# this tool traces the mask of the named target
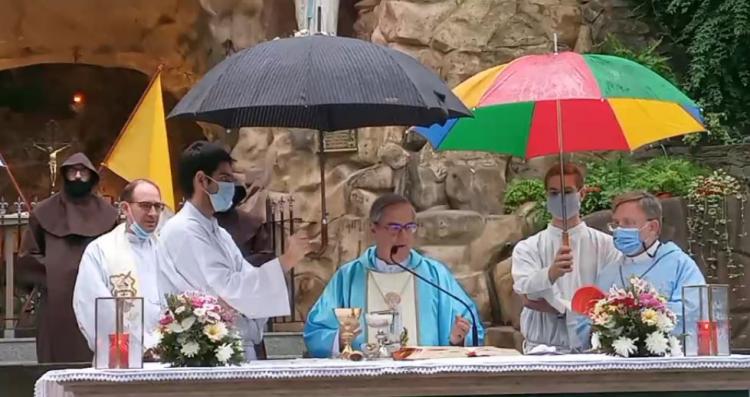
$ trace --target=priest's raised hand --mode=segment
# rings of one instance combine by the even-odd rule
[[[465,337],[471,329],[471,323],[460,315],[456,315],[454,323],[451,331],[450,338],[450,344],[454,346],[463,346],[465,341]]]

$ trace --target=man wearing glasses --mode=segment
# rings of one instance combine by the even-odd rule
[[[336,357],[343,346],[340,340],[339,324],[334,314],[334,308],[359,307],[366,313],[389,313],[395,321],[396,342],[405,328],[409,346],[457,346],[472,345],[470,315],[461,304],[392,263],[396,262],[414,271],[451,292],[471,306],[475,318],[479,318],[475,305],[445,265],[436,260],[423,256],[413,249],[417,227],[415,209],[405,197],[395,194],[387,194],[375,200],[370,211],[371,230],[376,244],[369,248],[358,258],[342,266],[335,273],[309,314],[304,329],[304,338],[308,350],[313,357]],[[360,320],[360,330],[353,344],[356,350],[364,343],[374,343],[377,336],[366,327],[364,314]],[[479,346],[483,343],[484,333],[483,325],[478,323]]]
[[[705,280],[699,268],[693,259],[672,242],[663,243],[659,239],[662,228],[662,208],[660,200],[648,192],[630,192],[617,197],[613,203],[613,217],[609,227],[613,234],[614,245],[624,256],[620,260],[610,263],[598,274],[596,284],[601,290],[608,291],[611,287],[628,288],[630,278],[635,276],[646,281],[667,299],[667,306],[678,317],[672,334],[679,335],[683,332],[682,321],[683,308],[682,287],[688,285],[704,285]],[[580,339],[590,343],[590,323],[584,320],[578,330]]]
[[[94,303],[97,298],[114,296],[113,290],[119,295],[139,297],[144,298],[144,338],[143,345],[145,349],[154,348],[157,342],[152,332],[157,328],[160,315],[160,298],[157,287],[156,241],[154,234],[164,207],[158,186],[146,179],[137,179],[126,185],[121,194],[121,212],[126,220],[110,232],[99,237],[86,247],[81,261],[73,295],[73,306],[79,326],[91,350],[95,351],[95,307]],[[107,347],[99,345],[99,349]]]

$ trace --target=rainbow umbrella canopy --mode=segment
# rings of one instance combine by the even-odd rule
[[[646,144],[671,137],[705,130],[699,107],[676,87],[651,70],[635,62],[614,56],[565,52],[549,54],[524,56],[509,63],[491,68],[477,74],[457,86],[453,91],[474,113],[474,118],[450,119],[444,124],[415,128],[438,150],[470,150],[503,153],[525,158],[580,151],[633,150]]]

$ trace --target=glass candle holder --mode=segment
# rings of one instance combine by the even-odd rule
[[[684,340],[683,347],[685,356],[721,356],[730,354],[729,298],[729,286],[722,284],[709,284],[703,285],[684,286],[682,293],[683,310],[682,315],[683,334]]]

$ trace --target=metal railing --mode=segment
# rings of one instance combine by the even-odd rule
[[[22,236],[28,225],[29,213],[23,201],[19,199],[11,203],[0,197],[0,233],[2,233],[2,242],[0,242],[0,257],[2,255],[4,280],[2,287],[3,297],[2,325],[4,338],[15,338],[19,322],[24,322],[26,316],[33,311],[34,297],[37,291],[31,291],[22,297],[23,307],[17,311],[17,300],[15,278],[15,260],[19,252]],[[277,255],[283,254],[285,245],[289,236],[295,232],[295,228],[300,224],[300,219],[294,217],[294,198],[290,196],[283,196],[275,200],[270,198],[266,202],[266,219],[270,226],[273,244],[273,252]],[[287,274],[287,283],[289,290],[291,316],[272,318],[267,327],[272,330],[273,324],[286,323],[294,323],[299,321],[296,311],[296,283],[294,269]],[[33,207],[37,205],[35,201],[29,204]],[[118,207],[118,202],[113,202],[114,206]]]
[[[294,197],[290,195],[283,196],[275,200],[269,197],[266,202],[266,219],[271,227],[271,236],[273,243],[273,251],[278,256],[283,254],[288,237],[295,233],[295,227],[299,225],[300,219],[294,217]],[[296,298],[295,300],[296,288],[295,272],[293,268],[287,275],[287,285],[289,292],[290,316],[272,318],[267,325],[269,331],[273,331],[273,324],[288,323],[293,323],[298,321],[296,313]]]
[[[2,241],[0,248],[2,255],[4,272],[3,301],[3,338],[14,338],[16,326],[22,313],[16,313],[16,293],[14,275],[15,266],[14,262],[19,250],[21,241],[21,237],[28,223],[29,214],[25,204],[20,198],[12,203],[7,202],[4,198],[0,198],[0,231],[2,234]],[[32,294],[28,295],[25,300],[28,301]],[[13,211],[9,212],[9,206]]]

